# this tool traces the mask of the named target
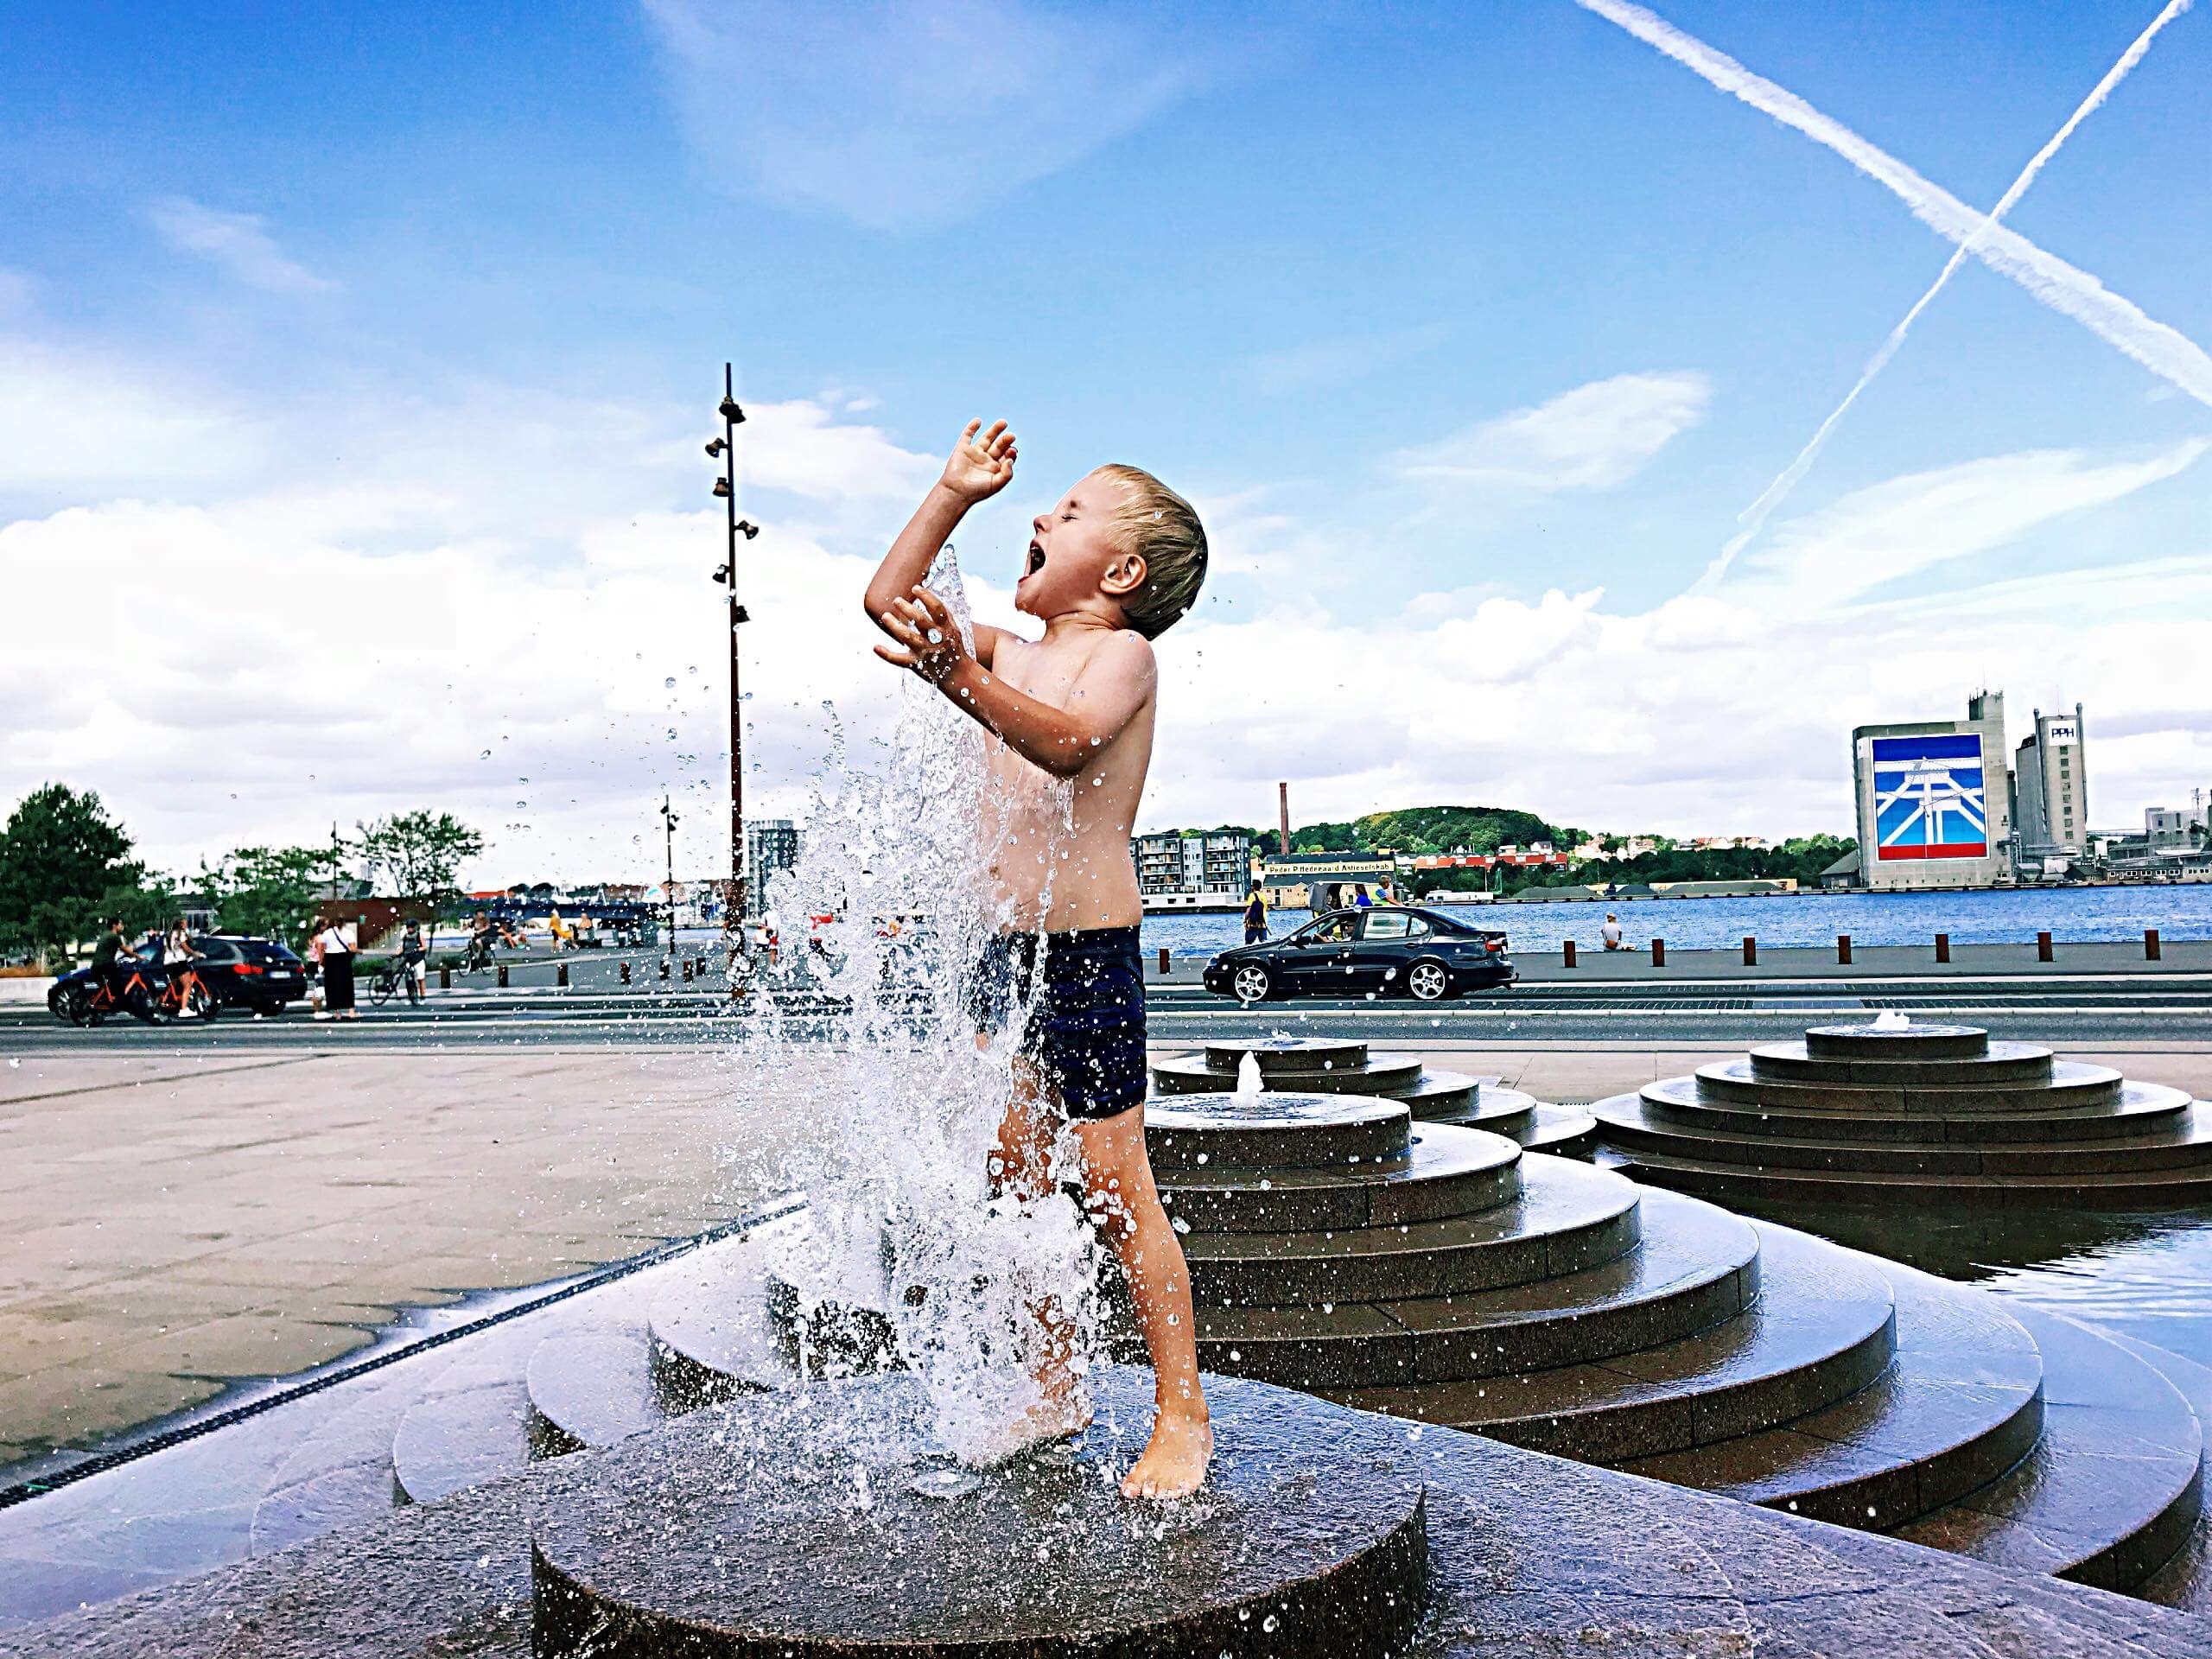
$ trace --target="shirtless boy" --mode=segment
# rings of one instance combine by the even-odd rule
[[[991,1162],[999,1189],[1028,1199],[1054,1190],[1053,1149],[1064,1123],[1079,1145],[1087,1206],[1119,1255],[1156,1376],[1156,1414],[1148,1446],[1122,1482],[1128,1498],[1179,1498],[1203,1484],[1213,1438],[1198,1370],[1192,1304],[1184,1254],[1160,1203],[1144,1145],[1145,1015],[1138,932],[1142,907],[1128,845],[1152,755],[1158,674],[1151,642],[1193,604],[1207,563],[1205,532],[1190,505],[1138,468],[1110,466],[1091,472],[1033,525],[1015,607],[1046,624],[1038,641],[978,623],[970,653],[943,601],[921,581],[968,509],[1001,491],[1014,475],[1017,443],[1005,423],[969,423],[936,484],[889,551],[867,592],[867,613],[895,642],[876,654],[929,680],[994,734],[985,834],[1002,927],[977,969],[978,1041],[1020,1019],[1015,1090]],[[1038,1366],[1043,1403],[1026,1427],[1039,1440],[1080,1429],[1089,1413],[1063,1339],[1053,1339]],[[1070,782],[1073,826],[1067,825],[1053,779]]]

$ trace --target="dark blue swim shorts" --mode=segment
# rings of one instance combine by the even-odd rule
[[[971,969],[968,1001],[979,1031],[996,1035],[1021,1020],[1019,1052],[1033,1062],[1054,1098],[1070,1118],[1093,1120],[1110,1117],[1143,1101],[1147,1090],[1145,1000],[1138,927],[1128,926],[1058,932],[1000,934],[987,943]]]

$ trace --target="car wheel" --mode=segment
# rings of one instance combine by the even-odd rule
[[[1422,959],[1414,963],[1408,972],[1406,982],[1408,994],[1416,1000],[1429,1002],[1443,999],[1450,991],[1450,976],[1444,964],[1433,959]]]
[[[1261,1002],[1269,999],[1274,991],[1273,977],[1267,969],[1258,963],[1247,963],[1237,965],[1231,976],[1231,989],[1237,1001],[1247,1004]]]

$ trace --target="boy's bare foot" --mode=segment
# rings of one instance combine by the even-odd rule
[[[1122,1495],[1128,1499],[1175,1499],[1191,1496],[1203,1484],[1213,1450],[1213,1438],[1209,1418],[1159,1413],[1147,1448],[1120,1484]]]
[[[1048,1391],[1043,1399],[1026,1411],[1009,1432],[1007,1459],[1018,1456],[1040,1446],[1081,1434],[1093,1421],[1093,1412],[1086,1391],[1077,1384],[1062,1389]]]

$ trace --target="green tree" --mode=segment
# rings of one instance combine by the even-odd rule
[[[236,849],[213,868],[202,864],[198,882],[215,910],[223,929],[302,944],[332,876],[333,853],[327,846],[281,848],[251,847]]]
[[[20,802],[0,832],[0,950],[35,953],[42,958],[97,932],[105,918],[118,915],[132,931],[155,923],[171,899],[167,883],[149,880],[145,866],[130,856],[133,843],[128,833],[110,817],[97,793],[49,783]]]
[[[359,848],[372,874],[387,878],[398,897],[435,898],[451,893],[461,862],[482,854],[486,845],[483,835],[447,813],[433,813],[425,810],[385,817],[372,823],[360,825]]]

